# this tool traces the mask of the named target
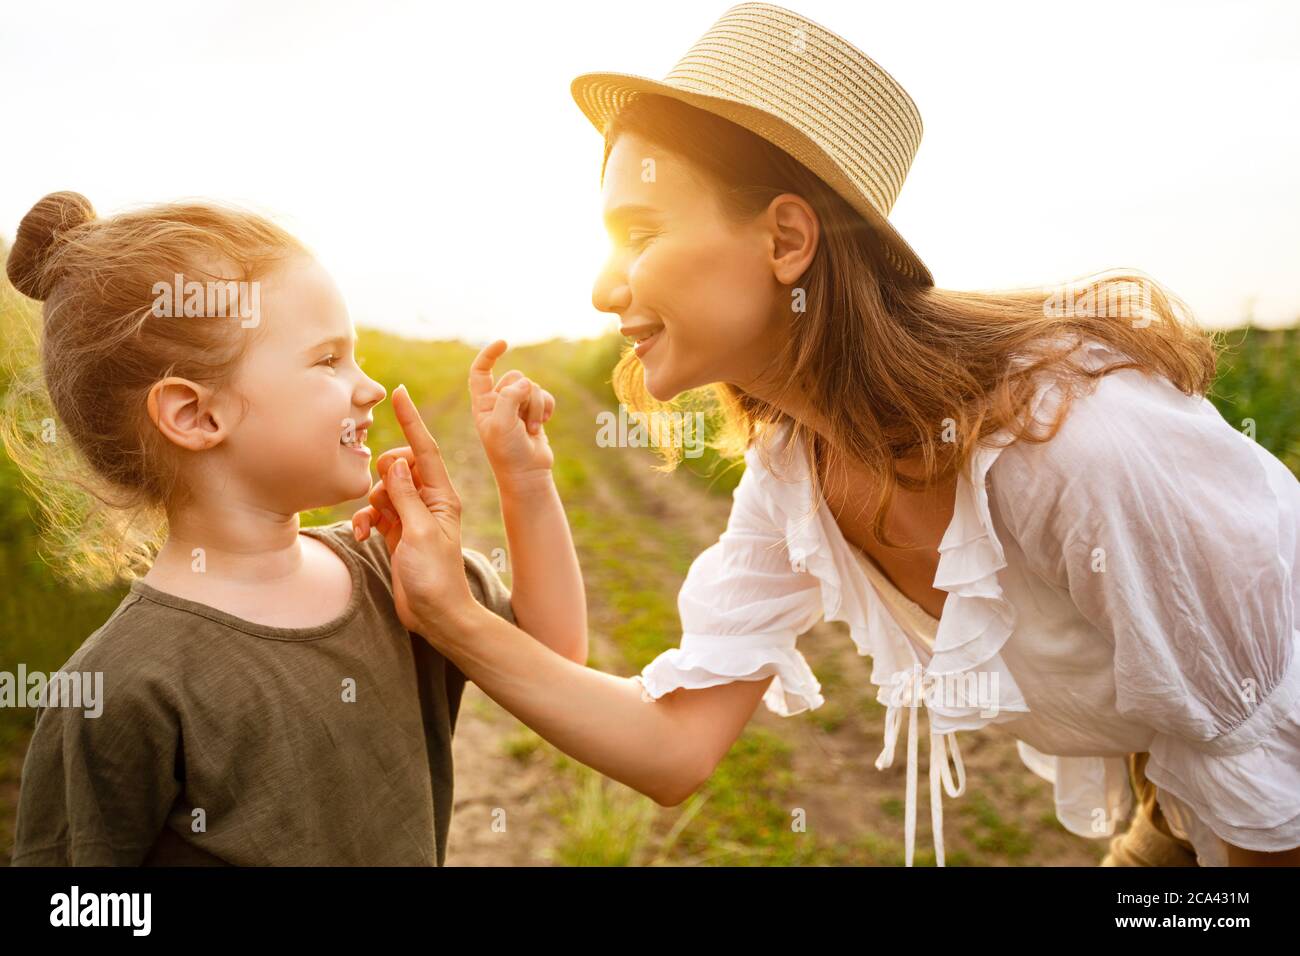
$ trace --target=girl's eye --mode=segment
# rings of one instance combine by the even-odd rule
[[[318,365],[323,364],[328,364],[329,367],[333,368],[335,363],[338,361],[338,356],[331,354],[317,363]]]

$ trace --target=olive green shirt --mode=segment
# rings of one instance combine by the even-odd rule
[[[395,611],[389,557],[381,534],[359,544],[344,521],[304,531],[336,550],[350,568],[353,593],[345,611],[332,622],[302,629],[260,625],[135,581],[119,606],[60,669],[65,672],[103,672],[100,716],[58,703],[40,708],[22,773],[12,865],[443,865],[453,802],[452,736],[466,677],[424,640],[403,627]],[[463,548],[465,570],[475,599],[513,624],[509,592],[483,553]]]

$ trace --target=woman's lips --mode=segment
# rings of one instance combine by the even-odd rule
[[[637,357],[643,359],[646,354],[654,345],[662,335],[663,329],[661,328],[650,336],[636,343],[634,350]]]

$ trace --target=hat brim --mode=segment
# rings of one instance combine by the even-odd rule
[[[796,159],[830,186],[871,224],[884,246],[889,263],[905,280],[927,287],[934,286],[933,276],[922,260],[885,217],[881,215],[835,160],[805,133],[767,111],[730,100],[684,90],[650,78],[621,73],[600,72],[578,75],[570,85],[575,103],[602,136],[617,113],[639,94],[654,94],[666,96],[722,117],[769,141]]]

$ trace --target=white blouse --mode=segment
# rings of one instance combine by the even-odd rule
[[[1080,837],[1107,838],[1132,810],[1125,755],[1149,751],[1146,772],[1173,833],[1193,844],[1201,865],[1227,865],[1226,842],[1249,849],[1274,852],[1300,846],[1300,633],[1297,628],[1300,484],[1281,461],[1226,422],[1208,398],[1184,395],[1165,378],[1122,368],[1078,396],[1057,436],[1045,443],[1013,442],[1007,430],[983,442],[958,480],[954,515],[941,541],[934,588],[949,592],[938,622],[895,589],[869,558],[846,541],[823,499],[814,504],[803,448],[791,448],[788,425],[774,437],[770,472],[751,447],[724,534],[695,559],[679,594],[682,644],[653,660],[639,675],[647,701],[675,690],[774,677],[763,701],[777,715],[793,715],[822,705],[821,687],[795,643],[819,619],[846,622],[858,653],[872,657],[871,680],[886,711],[881,770],[892,763],[904,707],[909,711],[905,846],[910,866],[915,833],[918,710],[925,706],[930,727],[930,793],[936,860],[943,866],[941,793],[964,793],[965,777],[955,732],[997,724],[1016,736],[1022,762],[1053,784],[1057,817]],[[1126,357],[1101,342],[1085,341],[1079,356],[1092,369]],[[1045,379],[1032,404],[1041,421],[1050,421],[1061,386]]]

